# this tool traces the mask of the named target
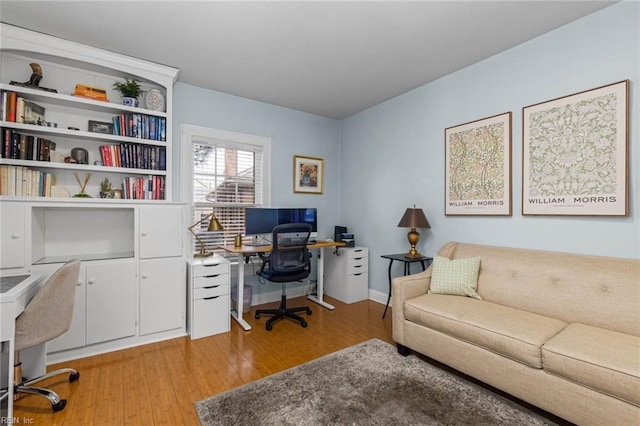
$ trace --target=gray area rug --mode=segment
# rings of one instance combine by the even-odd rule
[[[461,378],[439,369],[412,355],[405,357],[398,354],[394,346],[377,339],[373,339],[273,375],[197,402],[195,406],[201,423],[205,425],[442,425],[545,425],[553,423],[507,400]]]

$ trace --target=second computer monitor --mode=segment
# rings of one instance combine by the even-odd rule
[[[281,224],[296,223],[307,223],[312,225],[312,233],[317,234],[317,208],[245,208],[245,231],[246,235],[252,235],[271,234],[274,227]]]

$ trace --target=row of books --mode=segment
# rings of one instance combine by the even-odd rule
[[[0,165],[0,195],[15,196],[51,197],[51,189],[55,182],[55,176],[51,174],[21,166]]]
[[[50,161],[50,152],[56,148],[56,143],[44,138],[35,136],[22,134],[7,128],[2,128],[2,150],[1,154],[2,158],[42,161]]]
[[[30,124],[38,124],[44,122],[45,108],[33,102],[18,96],[16,92],[2,91],[0,94],[0,109],[1,107],[0,115],[3,121]]]
[[[153,200],[163,200],[165,197],[165,180],[164,176],[151,176],[126,177],[123,182],[122,186],[123,194],[123,198],[128,199]]]
[[[159,117],[142,114],[124,113],[112,117],[113,131],[114,135],[124,136],[159,141],[166,141],[166,118]]]
[[[0,165],[0,196],[52,197],[52,186],[55,185],[55,176],[52,174],[22,166],[4,165]],[[162,176],[134,176],[124,178],[122,185],[122,198],[127,199],[152,200],[163,200],[165,197],[165,178]]]
[[[162,147],[127,143],[121,143],[118,145],[101,145],[99,148],[103,166],[134,168],[150,170],[166,170],[166,148]]]

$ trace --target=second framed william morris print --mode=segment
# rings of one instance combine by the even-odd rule
[[[495,215],[510,216],[512,212],[511,193],[511,129],[512,113],[508,112],[445,129],[445,215]]]
[[[628,170],[628,92],[629,80],[619,82],[523,108],[523,164],[522,205],[523,215],[545,215],[624,216],[628,214],[627,188]]]

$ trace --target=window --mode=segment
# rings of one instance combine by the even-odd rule
[[[192,223],[203,221],[194,231],[204,243],[208,252],[222,252],[216,246],[233,244],[235,236],[245,232],[244,219],[244,208],[268,205],[268,181],[267,177],[270,139],[200,128],[183,125],[183,140],[187,139],[190,179],[189,178],[192,209]],[[206,232],[210,220],[205,220],[212,211],[223,227],[222,231]],[[199,244],[194,240],[194,251],[199,251]],[[183,143],[183,156],[185,150]]]

